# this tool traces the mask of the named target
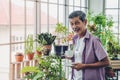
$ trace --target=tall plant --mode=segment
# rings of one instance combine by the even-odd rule
[[[116,59],[116,55],[119,54],[120,54],[119,52],[120,50],[120,46],[117,40],[115,39],[117,39],[113,34],[111,28],[113,27],[113,23],[114,23],[112,19],[112,17],[107,17],[107,16],[100,13],[101,14],[94,15],[94,13],[92,12],[88,12],[87,19],[88,17],[88,27],[89,31],[95,35],[95,36],[99,37],[102,43],[109,54],[109,56],[110,56],[115,59]]]
[[[65,26],[61,23],[57,23],[55,29],[55,31],[56,33],[62,35],[60,34],[66,35],[66,34],[68,30],[66,26]]]
[[[87,19],[88,17],[88,27],[89,31],[93,33],[95,36],[99,37],[101,41],[105,48],[107,48],[107,45],[108,41],[112,39],[113,35],[111,29],[112,25],[113,27],[113,22],[112,17],[108,17],[105,15],[100,13],[96,15],[95,16],[93,12],[88,12]]]
[[[33,53],[34,46],[34,42],[33,35],[29,34],[27,37],[26,41],[25,42],[25,52],[26,54],[31,53]]]
[[[68,28],[64,25],[61,23],[57,23],[55,27],[55,32],[57,36],[57,44],[60,45],[61,45],[61,42],[63,45],[64,41],[63,40],[66,36],[68,32]]]

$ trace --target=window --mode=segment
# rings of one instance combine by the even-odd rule
[[[108,16],[112,16],[113,18],[114,24],[112,29],[114,34],[116,35],[114,36],[120,37],[119,35],[120,31],[120,1],[118,0],[113,0],[115,1],[111,0],[106,0],[105,5],[105,14]],[[119,40],[118,39],[118,41],[119,41]]]
[[[8,65],[8,68],[11,62],[14,62],[15,58],[14,56],[16,52],[22,52],[24,55],[25,50],[24,49],[24,43],[26,38],[28,34],[31,34],[36,35],[37,33],[44,32],[50,32],[50,33],[54,32],[55,26],[57,22],[62,23],[67,26],[69,26],[68,19],[68,14],[75,10],[80,10],[87,11],[88,8],[87,7],[86,2],[87,4],[86,0],[38,0],[36,3],[36,0],[0,0],[0,6],[1,4],[0,11],[0,48],[0,68]],[[6,59],[5,62],[3,64],[4,59]],[[9,68],[8,69],[9,71]]]

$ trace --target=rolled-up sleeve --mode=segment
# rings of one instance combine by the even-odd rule
[[[95,39],[94,42],[94,48],[96,56],[98,59],[100,61],[106,57],[107,57],[107,53],[105,49],[103,47],[99,39]]]

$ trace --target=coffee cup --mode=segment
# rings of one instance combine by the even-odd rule
[[[65,51],[65,56],[69,57],[73,57],[73,50],[69,50]]]

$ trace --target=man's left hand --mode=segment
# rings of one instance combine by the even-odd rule
[[[72,65],[74,65],[71,67],[77,70],[80,70],[85,68],[85,64],[79,63],[73,63]]]

